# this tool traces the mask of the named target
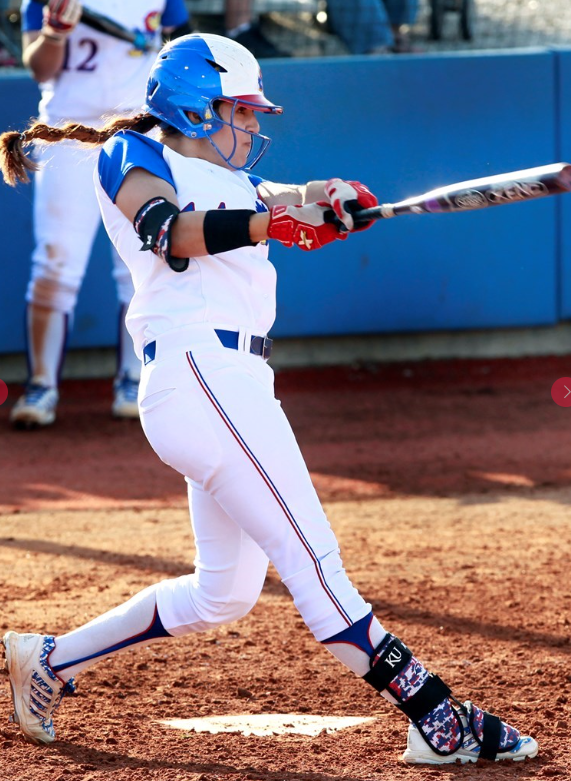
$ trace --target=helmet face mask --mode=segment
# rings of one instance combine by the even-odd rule
[[[266,113],[280,114],[283,110],[264,97],[260,68],[255,58],[247,49],[231,39],[209,34],[194,34],[178,38],[167,44],[159,54],[148,78],[145,110],[191,139],[207,138],[217,152],[228,165],[236,170],[253,167],[263,155],[271,142],[268,137],[235,126],[235,115],[238,105]],[[251,150],[244,165],[236,165],[231,161],[238,147],[238,134],[243,132],[250,136]],[[222,152],[214,137],[225,125],[231,128],[234,142],[232,150],[228,156]],[[233,105],[230,122],[223,120],[215,108],[219,100]],[[197,115],[201,121],[192,121],[190,113]]]
[[[265,153],[271,143],[271,138],[258,132],[253,132],[241,127],[237,127],[235,123],[235,114],[238,107],[243,106],[255,110],[254,105],[237,99],[231,101],[226,100],[213,102],[215,103],[222,102],[232,104],[230,121],[224,120],[214,104],[208,111],[208,116],[211,112],[217,118],[217,122],[209,122],[204,125],[206,136],[212,145],[229,166],[236,170],[249,169],[253,168]],[[233,161],[238,145],[239,133],[246,134],[250,139],[250,149],[245,162],[241,165],[234,165]],[[223,128],[219,126],[231,128],[233,143],[232,149],[228,155],[224,154],[213,136]],[[212,130],[208,127],[212,123]],[[213,129],[216,123],[216,130]]]

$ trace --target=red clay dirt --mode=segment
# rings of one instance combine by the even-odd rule
[[[434,768],[406,766],[399,761],[406,740],[406,718],[343,667],[310,636],[274,570],[270,571],[261,599],[248,617],[219,631],[156,644],[101,663],[80,676],[77,696],[65,701],[57,715],[58,741],[48,748],[27,745],[7,719],[11,710],[7,681],[0,678],[0,780],[15,781],[385,781],[432,779],[571,779],[570,560],[571,410],[556,406],[549,393],[556,378],[571,375],[569,358],[441,362],[281,372],[275,382],[339,541],[347,570],[386,628],[396,633],[464,699],[470,698],[538,738],[541,753],[534,761]],[[62,633],[108,609],[154,581],[192,571],[193,547],[188,521],[184,481],[156,458],[137,424],[110,419],[111,390],[108,381],[64,382],[59,418],[53,429],[28,433],[10,431],[7,417],[18,388],[0,409],[0,599],[0,629]],[[240,713],[309,713],[376,717],[371,724],[317,736],[244,737],[239,734],[206,735],[165,729],[157,719]]]

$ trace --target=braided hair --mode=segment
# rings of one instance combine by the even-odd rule
[[[35,141],[41,141],[47,143],[55,143],[65,140],[76,140],[89,145],[102,145],[116,133],[122,130],[130,130],[144,134],[149,132],[155,127],[160,124],[160,120],[147,113],[140,113],[132,117],[116,117],[109,120],[102,128],[98,129],[78,123],[70,122],[59,128],[34,120],[24,132],[8,131],[0,135],[0,171],[5,182],[14,187],[18,182],[29,183],[29,172],[38,170],[38,165],[23,148]]]

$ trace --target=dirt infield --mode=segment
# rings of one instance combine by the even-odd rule
[[[5,679],[0,679],[0,779],[8,781],[239,781],[392,781],[428,779],[571,778],[570,697],[571,409],[557,408],[549,394],[554,379],[571,375],[571,363],[564,358],[521,361],[472,361],[288,372],[277,376],[277,393],[289,415],[339,541],[348,572],[384,624],[402,637],[425,663],[447,681],[459,698],[471,698],[537,737],[541,754],[530,762],[435,769],[400,764],[407,720],[313,641],[272,569],[259,603],[247,618],[218,631],[157,644],[100,664],[80,677],[77,696],[65,701],[57,717],[59,741],[49,748],[26,745],[8,720],[10,700]],[[136,424],[109,419],[111,392],[107,382],[65,383],[59,421],[53,429],[29,434],[9,431],[6,404],[0,408],[0,599],[0,630],[62,632],[117,604],[152,582],[191,571],[193,556],[183,480],[157,460]],[[188,733],[167,729],[156,720],[242,713],[301,713],[374,717],[376,721],[332,734],[261,737]]]

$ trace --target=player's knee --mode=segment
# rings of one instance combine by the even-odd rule
[[[206,595],[200,595],[195,601],[195,608],[201,616],[203,621],[209,625],[209,628],[214,628],[237,621],[246,616],[253,608],[257,600],[257,596],[250,599],[242,597],[239,599],[231,595],[226,597],[214,597]]]
[[[32,271],[27,293],[27,301],[68,313],[72,311],[75,305],[83,277],[87,261],[69,242],[39,242],[36,246],[32,256]]]
[[[26,296],[26,302],[34,304],[61,312],[65,314],[70,314],[73,310],[76,304],[79,286],[73,281],[69,281],[49,275],[49,276],[39,273],[34,275],[29,283]]]
[[[55,248],[50,250],[51,245],[46,245],[41,248],[37,247],[33,257],[33,262],[31,278],[28,286],[26,298],[28,303],[32,303],[69,314],[73,311],[76,303],[82,277],[78,271],[66,261],[62,253],[58,253]]]
[[[39,240],[34,249],[32,255],[32,260],[34,267],[46,267],[46,273],[50,272],[55,275],[63,274],[80,266],[83,268],[86,264],[88,259],[82,250],[78,250],[77,245],[78,237],[69,232],[63,234],[60,240],[49,241],[45,240]]]
[[[161,618],[166,621],[165,626],[170,629],[176,629],[175,634],[180,635],[192,632],[208,631],[243,618],[253,607],[259,595],[259,590],[252,589],[245,593],[235,594],[222,591],[218,593],[204,589],[198,582],[195,575],[189,575],[162,581],[157,587],[157,603],[160,609]]]

